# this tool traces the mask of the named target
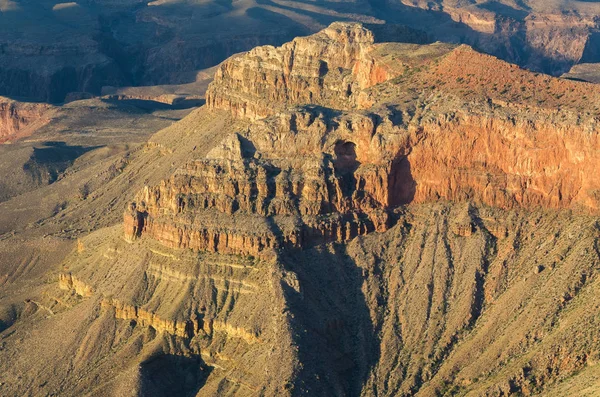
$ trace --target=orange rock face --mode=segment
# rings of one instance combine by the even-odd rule
[[[44,104],[36,104],[22,103],[0,98],[0,143],[10,139],[16,136],[25,134],[28,126],[35,123],[39,124],[44,122],[43,113],[48,110],[51,106]]]
[[[600,137],[597,132],[586,131],[585,126],[564,126],[541,122],[528,123],[477,117],[470,117],[439,124],[423,126],[423,131],[408,157],[416,184],[415,200],[419,202],[431,201],[438,198],[448,200],[475,200],[482,203],[503,208],[525,207],[564,208],[578,208],[596,212],[600,211],[600,180],[595,172],[600,166]]]

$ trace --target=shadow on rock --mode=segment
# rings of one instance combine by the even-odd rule
[[[141,395],[149,397],[176,396],[195,396],[204,385],[212,369],[206,365],[200,357],[187,357],[167,354],[154,357],[144,362],[140,366],[141,384]]]
[[[280,259],[283,263],[285,270],[296,274],[298,283],[288,285],[284,277],[283,288],[287,296],[296,345],[298,346],[298,359],[302,364],[295,382],[294,396],[303,394],[335,396],[359,396],[370,371],[379,354],[379,349],[365,297],[362,291],[363,279],[363,272],[346,253],[345,245],[334,244],[303,251],[297,250],[283,253]]]
[[[413,177],[410,162],[407,156],[399,155],[393,160],[390,172],[388,176],[388,184],[389,188],[388,193],[388,202],[390,207],[396,207],[402,205],[410,204],[414,200],[417,184]]]
[[[63,172],[74,163],[76,159],[88,152],[99,148],[100,146],[86,146],[69,145],[64,142],[49,141],[44,143],[42,147],[34,147],[33,152],[29,159],[23,166],[23,170],[35,181],[39,184],[50,184],[56,181]]]

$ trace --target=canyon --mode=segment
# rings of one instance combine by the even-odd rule
[[[147,3],[132,0],[119,2],[109,0],[66,2],[51,0],[34,3],[17,0],[3,2],[0,6],[0,95],[16,99],[20,98],[51,103],[62,103],[83,92],[89,95],[101,95],[106,88],[194,84],[200,71],[217,65],[230,56],[260,45],[281,45],[297,36],[316,33],[335,21],[352,21],[376,25],[372,29],[395,24],[412,28],[431,41],[440,40],[471,45],[476,49],[532,70],[558,76],[568,72],[575,65],[600,63],[597,18],[599,7],[595,2],[573,1],[468,1],[379,1],[369,0],[332,2],[327,4],[309,4],[300,1],[278,0],[245,0],[237,2],[164,0]],[[392,33],[386,41],[402,41],[401,37]]]
[[[464,44],[433,42],[411,28],[393,30],[396,41],[384,41],[390,32],[361,22],[335,22],[318,32],[278,46],[265,45],[227,59],[216,67],[202,107],[181,110],[172,102],[131,89],[99,98],[76,100],[63,106],[33,104],[30,113],[6,106],[5,136],[23,135],[10,146],[28,153],[29,175],[43,166],[40,149],[73,153],[53,177],[28,188],[16,187],[0,203],[0,393],[8,395],[87,395],[299,396],[420,396],[595,395],[600,391],[598,295],[600,291],[600,179],[594,173],[600,166],[600,85],[533,72]],[[445,2],[409,2],[430,12],[453,12]],[[462,23],[492,30],[473,16],[451,14]]]

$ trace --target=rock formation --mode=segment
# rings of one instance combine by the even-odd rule
[[[62,263],[58,284],[39,286],[43,293],[26,309],[16,306],[0,312],[0,321],[9,326],[0,362],[10,394],[24,394],[33,387],[45,394],[81,395],[92,386],[97,395],[159,394],[167,390],[190,395],[234,395],[431,396],[465,394],[495,396],[560,393],[563,388],[597,390],[598,360],[598,329],[600,180],[594,175],[600,165],[599,86],[532,73],[463,45],[376,42],[373,32],[358,23],[335,23],[320,33],[277,47],[266,46],[231,58],[220,66],[207,94],[207,105],[151,138],[148,144],[129,155],[119,173],[84,203],[115,192],[134,181],[144,186],[127,200],[123,223],[86,234]],[[60,356],[49,370],[15,358],[20,355],[45,361]],[[47,344],[48,335],[62,336]]]
[[[354,122],[360,130],[341,129],[325,136],[328,128],[323,115],[309,111],[283,114],[276,124],[265,123],[250,129],[247,136],[263,137],[263,141],[251,142],[247,137],[234,133],[208,154],[207,158],[189,164],[159,186],[145,188],[125,215],[126,237],[131,240],[145,233],[171,247],[249,254],[256,254],[267,248],[299,247],[316,242],[341,241],[375,230],[384,230],[389,226],[387,209],[391,208],[387,194],[388,175],[394,159],[381,155],[376,162],[367,162],[367,152],[357,153],[351,139],[372,142],[371,154],[381,154],[382,136],[372,137],[373,121],[366,116],[340,120],[340,124]],[[288,146],[295,140],[304,143],[302,159],[297,151],[298,146]],[[323,144],[331,153],[323,153]],[[290,120],[297,130],[290,130]],[[399,144],[392,141],[389,145]]]
[[[59,287],[64,290],[72,290],[77,294],[84,297],[88,297],[92,296],[94,292],[93,288],[75,277],[71,274],[61,274],[59,277]]]
[[[125,236],[130,242],[143,235],[174,248],[257,256],[264,250],[307,247],[326,242],[344,241],[375,231],[383,232],[395,224],[394,208],[402,204],[440,201],[470,201],[502,208],[568,208],[597,213],[600,209],[600,182],[593,172],[600,166],[600,136],[597,131],[598,109],[582,117],[573,112],[586,108],[584,101],[600,101],[600,90],[594,86],[535,75],[464,46],[374,44],[373,34],[361,25],[336,23],[316,35],[297,39],[281,47],[260,47],[223,63],[207,93],[207,105],[213,109],[223,109],[247,124],[244,128],[228,136],[203,159],[192,161],[158,186],[147,186],[125,212]],[[420,100],[412,109],[399,109],[386,104],[401,102],[401,97],[421,89]],[[565,103],[565,109],[551,110],[555,103]],[[458,235],[468,235],[468,228],[459,230]],[[461,87],[473,87],[468,92],[460,91]]]
[[[0,97],[0,142],[6,141],[24,133],[27,127],[33,124],[38,127],[42,126],[48,120],[43,114],[51,108],[49,105],[32,103],[26,103],[14,101]]]
[[[295,104],[314,104],[332,107],[336,105],[348,106],[353,90],[353,84],[357,82],[349,73],[374,42],[373,34],[358,24],[350,28],[342,24],[334,24],[321,32],[305,38],[297,38],[279,48],[271,47],[257,47],[244,56],[235,57],[225,62],[218,70],[215,77],[219,84],[213,84],[207,93],[207,102],[211,107],[229,109],[241,116],[253,119],[260,118]],[[363,79],[371,77],[369,71],[360,73]],[[368,81],[360,81],[359,84],[368,84]],[[362,66],[365,61],[356,66]],[[385,76],[385,71],[380,72]]]
[[[368,224],[342,227],[336,221],[326,235],[350,238],[363,231],[384,230],[391,225],[388,212],[393,206],[414,201],[421,203],[443,199],[453,201],[471,200],[507,209],[516,207],[575,208],[596,212],[600,209],[600,182],[592,171],[600,165],[600,139],[597,131],[597,109],[582,118],[573,112],[587,107],[583,101],[600,99],[600,91],[594,86],[537,76],[463,46],[453,49],[436,45],[405,48],[384,44],[374,44],[371,33],[359,25],[335,24],[317,35],[298,39],[280,48],[259,48],[222,64],[207,94],[209,107],[231,111],[234,116],[254,121],[246,130],[225,139],[223,148],[213,150],[208,159],[191,164],[159,187],[147,189],[137,200],[144,209],[133,209],[126,223],[131,236],[141,228],[131,228],[131,219],[144,219],[144,230],[173,246],[193,247],[187,241],[205,241],[194,248],[218,250],[219,235],[210,228],[223,227],[239,212],[266,216],[311,217],[333,213],[369,217]],[[381,111],[381,105],[417,88],[425,91],[419,109]],[[240,240],[265,248],[279,247],[273,234],[266,228],[253,241],[245,231]],[[312,238],[298,229],[296,219],[293,230],[282,229],[286,244],[294,246]],[[197,210],[223,212],[228,217],[200,220]],[[202,224],[201,239],[191,237],[193,223]],[[564,110],[550,110],[560,103],[567,103]],[[467,85],[472,91],[462,93],[456,90]],[[414,53],[424,53],[423,59],[415,60]],[[463,103],[466,99],[479,101],[473,105]],[[296,110],[282,110],[297,105],[304,106]],[[413,59],[402,61],[410,50]],[[181,225],[172,230],[168,223]],[[251,221],[253,231],[261,230]],[[313,102],[323,107],[306,106]],[[179,220],[169,222],[167,215]],[[345,54],[332,58],[331,53]]]
[[[467,4],[450,0],[422,1],[402,0],[398,2],[389,2],[391,7],[398,7],[400,2],[404,11],[404,5],[447,15],[449,20],[468,28],[462,31],[463,36],[459,41],[475,46],[478,50],[498,56],[510,62],[516,63],[529,69],[557,75],[567,72],[571,66],[580,62],[589,62],[595,58],[599,48],[597,38],[598,22],[596,16],[598,12],[597,4],[590,2],[569,3],[560,1],[554,2],[527,0],[517,2],[513,1],[474,1]],[[452,35],[452,28],[439,26],[441,40],[444,33]]]

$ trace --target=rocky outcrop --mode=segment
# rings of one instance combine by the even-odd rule
[[[246,55],[234,57],[223,63],[217,71],[214,82],[206,92],[207,104],[210,108],[227,109],[237,116],[253,119],[257,119],[294,105],[309,104],[340,108],[352,107],[355,101],[354,94],[357,90],[382,82],[392,77],[393,73],[368,55],[373,50],[374,34],[359,24],[335,23],[315,35],[295,39],[291,42],[279,47],[264,46],[255,48]]]
[[[66,274],[59,274],[59,288],[64,290],[71,291],[83,297],[89,297],[93,295],[94,289],[87,283],[80,280],[75,276],[70,273]]]
[[[564,104],[575,111],[585,111],[588,102],[600,99],[597,87],[532,74],[491,57],[479,54],[464,46],[445,53],[435,62],[430,59],[429,68],[414,75],[416,68],[403,61],[404,70],[397,66],[392,76],[411,75],[410,79],[399,85],[384,82],[392,77],[367,66],[385,62],[380,51],[370,49],[370,64],[358,55],[353,66],[356,84],[365,88],[384,83],[360,94],[362,105],[376,108],[378,100],[389,101],[404,88],[418,86],[437,93],[438,97],[428,99],[429,114],[416,129],[408,119],[398,126],[393,126],[389,115],[376,110],[367,117],[334,123],[349,125],[353,135],[340,140],[354,143],[357,163],[372,163],[374,159],[395,159],[397,167],[388,166],[381,174],[383,180],[396,181],[395,172],[404,172],[399,178],[415,185],[412,200],[424,202],[441,198],[450,200],[473,199],[487,204],[506,208],[516,206],[540,206],[554,208],[582,206],[596,212],[599,208],[598,195],[599,186],[593,171],[598,165],[599,138],[597,131],[597,108],[584,119],[568,111],[560,112],[549,110]],[[467,100],[492,102],[492,106],[480,103],[478,110],[449,112],[444,102],[450,99],[441,95],[460,94],[463,87],[472,87]],[[401,202],[396,197],[413,188],[387,185],[381,187],[376,201],[385,206]],[[403,137],[396,142],[373,151],[368,140],[370,132],[386,140]],[[225,93],[232,85],[230,77],[218,73],[212,91]],[[345,96],[329,92],[330,106],[339,109],[350,108]],[[299,115],[285,116],[277,116],[285,127],[293,131],[302,119]],[[273,145],[272,150],[279,151],[287,157],[297,156],[297,152]],[[299,143],[303,150],[321,150],[307,142]],[[319,131],[311,126],[314,136],[325,136],[326,127]],[[224,65],[244,64],[244,60],[236,59]],[[216,107],[226,104],[215,99],[211,105]],[[256,63],[258,51],[247,57]],[[428,82],[435,80],[442,87],[431,87]],[[276,112],[276,108],[270,107],[262,113]],[[456,108],[469,108],[456,101]],[[317,57],[309,56],[313,62],[321,62]],[[246,88],[240,87],[240,91],[247,95]],[[287,85],[280,92],[288,92]],[[388,97],[381,98],[382,91]],[[303,104],[300,99],[294,104]],[[370,37],[363,33],[359,37]],[[285,117],[291,121],[285,124]],[[510,102],[522,104],[514,106]]]
[[[264,263],[273,260],[284,270],[278,277],[292,317],[290,324],[301,364],[289,381],[299,389],[321,395],[445,393],[472,389],[485,396],[544,389],[549,381],[585,368],[594,348],[581,339],[570,342],[571,355],[558,348],[569,339],[553,319],[563,318],[585,329],[585,324],[563,310],[588,285],[592,268],[598,263],[596,220],[587,215],[600,213],[600,180],[593,175],[600,164],[599,109],[590,104],[600,100],[600,90],[594,85],[534,74],[463,46],[372,43],[363,27],[336,23],[332,31],[294,42],[294,47],[262,48],[224,63],[209,91],[208,104],[216,118],[229,111],[236,119],[217,144],[157,185],[145,187],[125,211],[125,236],[132,248],[151,244],[193,251],[188,255],[237,255]],[[242,322],[206,322],[201,329],[206,333],[221,330],[258,350],[263,336]],[[327,47],[319,49],[315,43],[335,48],[357,42],[356,37],[364,38],[347,59],[330,60]],[[187,277],[166,268],[156,272],[149,267],[148,276],[190,282]],[[262,295],[260,288],[238,288],[239,299]],[[319,78],[317,65],[336,64]],[[537,355],[533,349],[539,343],[545,354]],[[282,61],[293,54],[291,69]],[[551,294],[540,292],[545,285],[553,289]],[[561,273],[564,282],[548,276]],[[220,350],[209,357],[224,357]]]
[[[44,117],[44,113],[49,110],[51,106],[43,104],[19,102],[0,97],[0,142],[12,139],[14,137],[26,133],[26,129],[31,125],[41,126],[49,120]]]
[[[160,333],[164,333],[185,338],[192,338],[195,334],[201,330],[201,322],[199,323],[197,319],[184,321],[168,320],[163,319],[151,312],[133,305],[126,304],[114,299],[104,299],[101,306],[106,310],[114,309],[114,314],[117,319],[133,321],[144,327],[151,327]]]
[[[164,383],[163,394],[185,395],[348,396],[546,394],[553,386],[585,388],[598,363],[599,227],[594,172],[598,167],[598,91],[596,86],[536,75],[463,46],[371,43],[353,64],[339,66],[340,81],[353,82],[351,95],[324,84],[320,89],[318,106],[285,97],[282,105],[256,106],[264,115],[233,111],[225,105],[199,109],[180,123],[157,134],[148,145],[128,155],[123,175],[77,205],[78,215],[93,207],[94,212],[84,226],[119,201],[108,201],[133,183],[149,180],[133,197],[125,212],[125,241],[120,224],[80,236],[80,246],[68,254],[59,283],[68,293],[32,282],[45,296],[35,302],[35,317],[15,323],[13,312],[3,316],[11,330],[3,332],[0,367],[8,394],[23,395],[33,388],[43,394],[80,395],[91,389],[98,395],[152,394],[152,382]],[[289,86],[263,84],[264,91],[252,91],[242,79],[239,97],[252,105],[255,97]],[[215,98],[233,83],[225,77],[213,84]],[[71,218],[71,204],[50,220]],[[312,55],[293,64],[312,65],[320,61]],[[334,25],[341,31],[363,31],[354,25]],[[259,83],[267,69],[247,77]],[[171,386],[197,379],[178,392]],[[32,224],[27,230],[38,233],[45,227]],[[44,237],[45,244],[54,245],[57,239]],[[295,74],[297,86],[306,78]],[[269,64],[256,58],[259,67]]]
[[[392,202],[401,198],[387,196],[390,170],[399,160],[383,152],[382,145],[396,148],[397,153],[403,137],[384,138],[386,123],[376,130],[373,120],[368,116],[357,114],[333,120],[313,108],[281,115],[279,119],[259,123],[243,135],[236,133],[231,135],[209,153],[206,159],[189,163],[158,187],[145,187],[125,214],[125,233],[127,239],[132,240],[144,234],[172,247],[228,253],[257,254],[266,249],[303,246],[328,241],[341,241],[376,230],[386,230],[391,224],[388,212]],[[364,151],[357,151],[355,142],[365,143]],[[289,145],[294,139],[305,144]],[[328,133],[333,124],[340,126]]]

